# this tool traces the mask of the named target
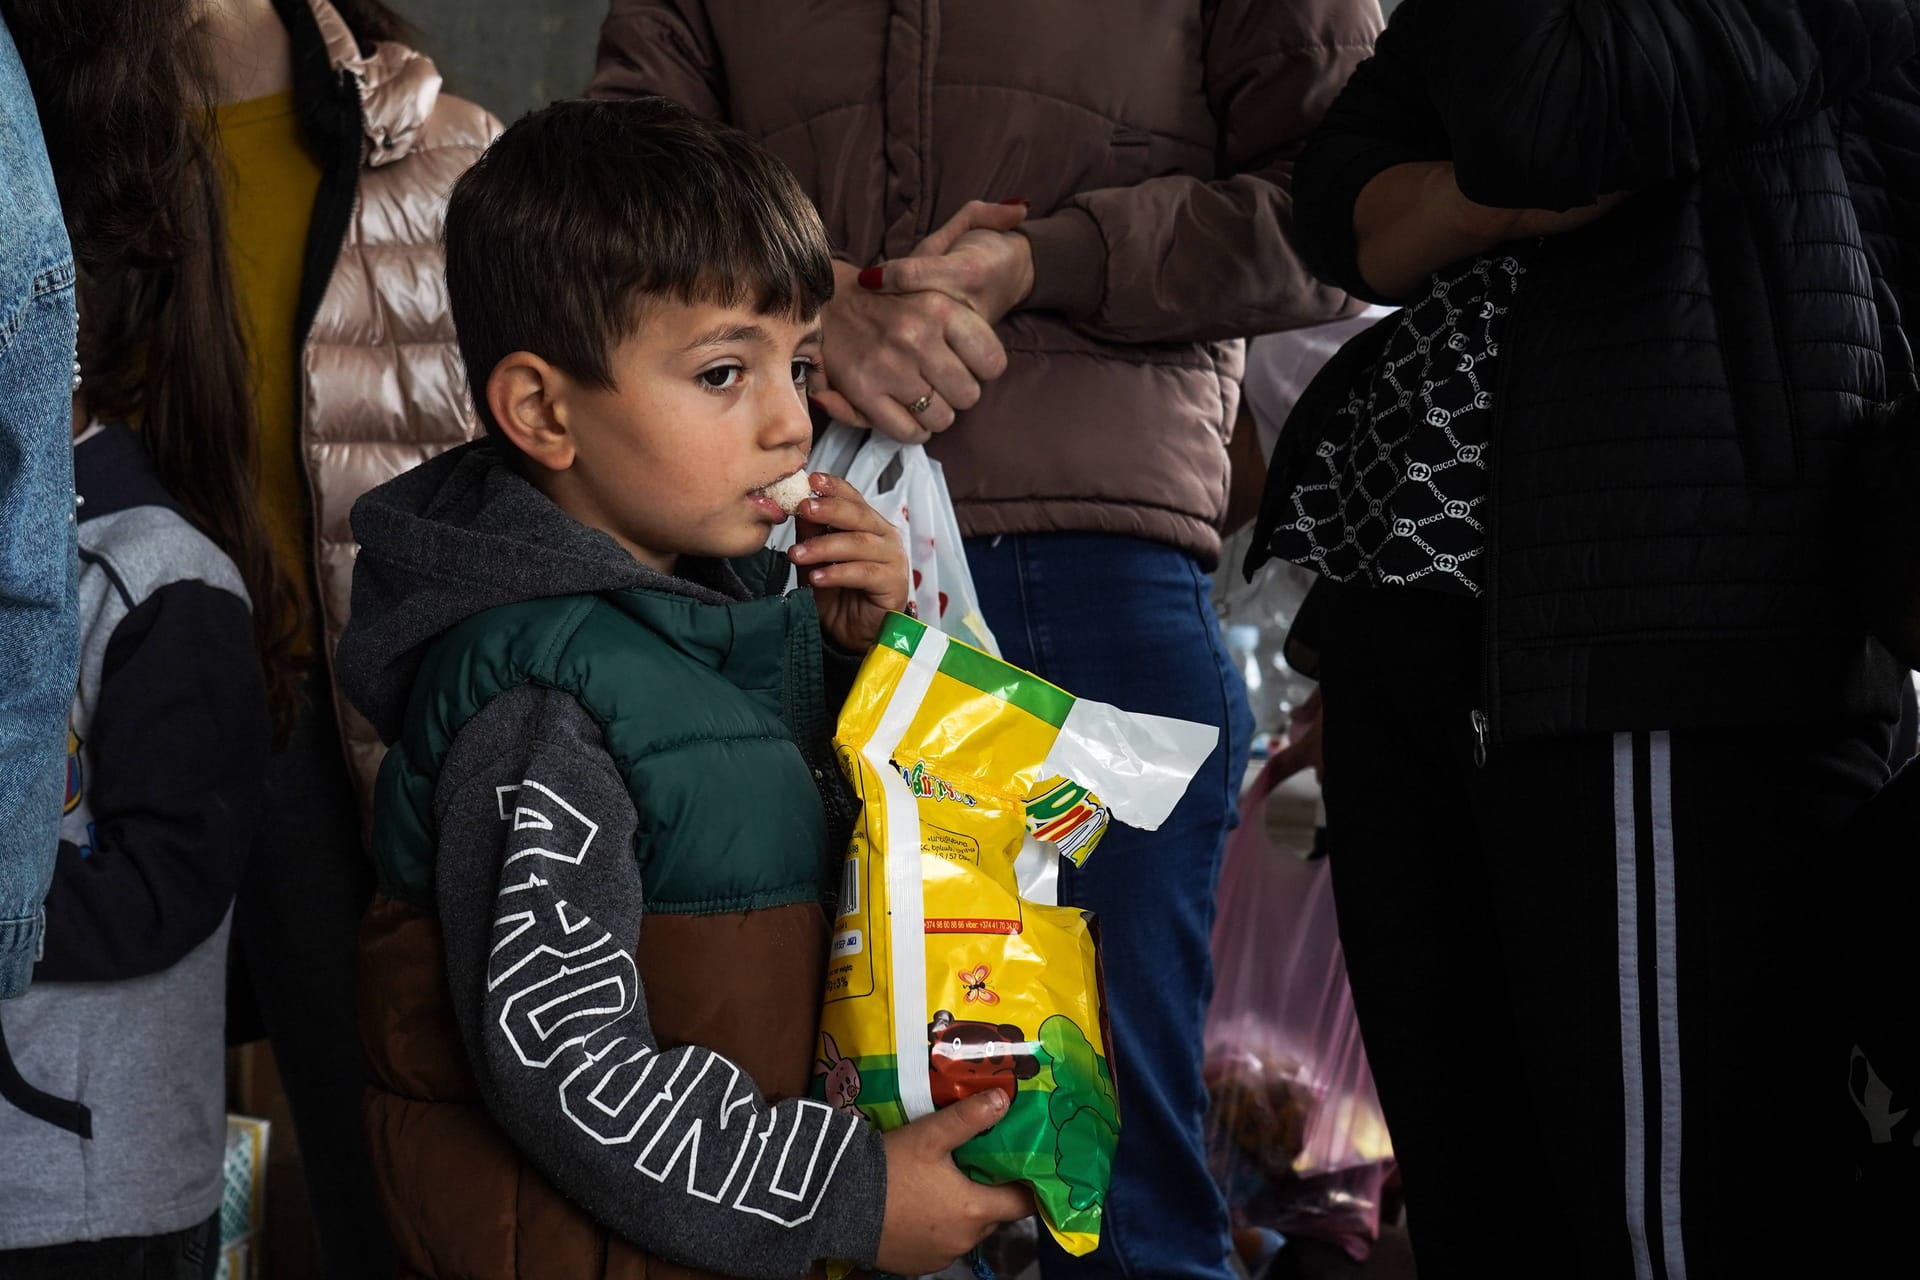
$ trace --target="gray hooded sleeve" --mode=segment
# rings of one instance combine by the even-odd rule
[[[592,718],[565,693],[528,686],[499,696],[460,732],[444,764],[435,799],[439,847],[436,889],[456,1017],[487,1109],[537,1169],[598,1221],[661,1258],[737,1277],[801,1276],[819,1259],[843,1258],[868,1266],[877,1249],[887,1190],[881,1138],[862,1121],[805,1098],[769,1105],[743,1070],[711,1050],[690,1046],[662,1050],[655,1037],[631,950],[642,926],[644,887],[632,852],[637,813]]]

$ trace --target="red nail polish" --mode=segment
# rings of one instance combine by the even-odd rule
[[[1023,197],[1016,197],[1000,200],[998,204],[1009,206],[1020,205],[1030,205],[1030,199]]]
[[[857,277],[857,282],[861,288],[871,290],[878,290],[883,287],[884,279],[884,268],[880,266],[872,266],[862,270]]]

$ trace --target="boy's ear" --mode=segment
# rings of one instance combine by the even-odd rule
[[[570,469],[575,457],[575,443],[567,427],[562,400],[570,379],[538,355],[522,351],[509,354],[496,364],[485,385],[487,406],[503,434],[530,462],[555,472]]]

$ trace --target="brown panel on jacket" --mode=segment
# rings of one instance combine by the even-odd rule
[[[828,942],[828,925],[819,906],[810,902],[759,911],[702,916],[660,915],[646,918],[636,956],[654,1030],[663,1049],[693,1043],[716,1051],[742,1067],[770,1100],[806,1095],[810,1087]]]
[[[366,1115],[375,1174],[405,1280],[709,1280],[712,1274],[656,1259],[605,1229],[554,1189],[522,1156],[484,1107],[451,1009],[440,924],[429,912],[380,896],[370,907],[360,933],[359,1027],[370,1070]],[[763,911],[711,916],[652,916],[646,920],[636,957],[662,1048],[694,1043],[714,1049],[741,1065],[771,1099],[804,1095],[810,1085],[828,926],[817,904],[805,903]]]

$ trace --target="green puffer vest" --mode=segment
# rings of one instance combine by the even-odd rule
[[[571,693],[599,723],[641,818],[636,845],[650,912],[702,914],[757,909],[820,898],[828,850],[819,784],[832,766],[817,619],[807,590],[719,606],[659,591],[632,589],[590,596],[537,599],[482,612],[448,631],[429,650],[417,674],[402,736],[388,754],[377,780],[374,852],[382,893],[420,907],[432,907],[432,802],[440,766],[460,729],[494,697],[531,682]],[[761,580],[767,568],[758,558],[740,566]]]
[[[374,851],[380,887],[361,936],[360,1023],[371,1075],[367,1106],[370,1146],[404,1280],[663,1280],[700,1274],[645,1255],[573,1207],[528,1166],[483,1108],[452,1013],[434,899],[434,791],[440,768],[459,730],[495,696],[530,682],[569,692],[600,724],[641,819],[632,850],[641,867],[647,912],[635,952],[656,1036],[663,1047],[700,1043],[736,1061],[771,1099],[804,1094],[810,1084],[828,936],[823,896],[836,875],[852,808],[832,760],[819,627],[808,590],[718,606],[647,589],[503,605],[468,619],[433,642],[418,673],[401,735],[386,757],[377,782]],[[776,555],[734,565],[751,588],[772,583],[786,562]]]

